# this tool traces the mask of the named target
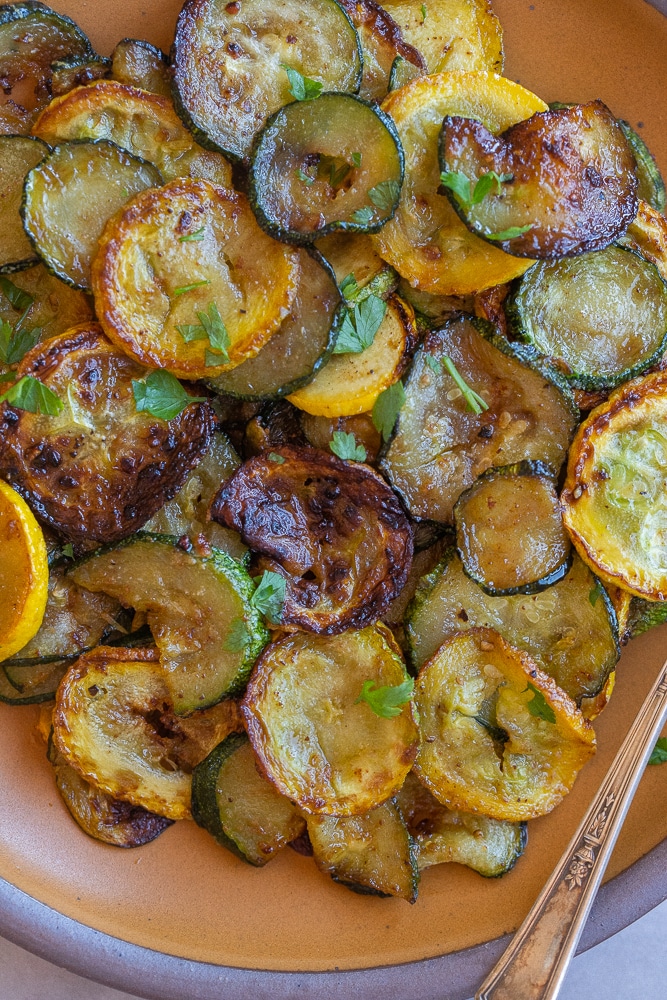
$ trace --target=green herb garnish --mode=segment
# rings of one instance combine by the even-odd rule
[[[655,765],[665,763],[667,763],[667,737],[660,737],[657,741],[649,759],[647,764]]]
[[[490,171],[480,176],[472,191],[470,180],[463,172],[442,172],[440,178],[442,185],[452,191],[462,208],[467,212],[474,206],[480,203],[489,193],[495,184],[498,195],[501,190],[501,185],[513,179],[513,175],[509,174],[498,175],[495,171]]]
[[[0,396],[0,402],[4,401],[17,408],[33,413],[39,413],[51,416],[59,415],[63,408],[63,404],[57,395],[39,380],[31,376],[24,376]]]
[[[244,619],[239,617],[232,620],[228,636],[223,645],[223,650],[236,653],[241,652],[248,646],[251,637]]]
[[[353,152],[351,155],[352,162],[355,167],[360,168],[362,161],[362,153],[358,152]]]
[[[367,456],[365,448],[361,445],[357,445],[354,434],[341,431],[335,431],[329,447],[333,454],[343,460],[349,460],[359,462],[365,462]]]
[[[422,22],[423,24],[426,20],[427,16],[427,9],[426,5],[422,3],[421,6]]]
[[[406,399],[405,391],[402,382],[399,380],[380,393],[373,407],[372,414],[372,420],[375,427],[381,434],[384,441],[388,441],[393,431],[398,414]]]
[[[322,90],[323,84],[303,75],[298,71],[287,65],[281,64],[285,70],[289,81],[289,90],[293,97],[298,101],[304,101],[311,100],[318,97]]]
[[[589,602],[593,608],[595,607],[602,593],[602,586],[599,580],[596,580],[595,583],[588,596]]]
[[[340,285],[340,291],[344,298],[351,302],[355,301],[360,291],[360,290],[353,273],[350,273],[343,278]]]
[[[184,236],[179,237],[179,242],[183,243],[188,242],[196,242],[204,240],[205,226],[202,226],[201,228],[190,234],[182,235]]]
[[[468,385],[458,371],[452,360],[446,356],[442,358],[442,365],[454,380],[457,386],[461,391],[466,403],[467,408],[478,415],[490,408],[485,400]]]
[[[17,286],[8,279],[4,275],[0,275],[0,290],[7,298],[14,309],[22,314],[17,324],[19,325],[34,302],[34,298],[22,289]]]
[[[400,715],[402,706],[410,701],[414,690],[414,680],[410,676],[402,684],[395,686],[388,686],[376,687],[376,682],[372,680],[365,681],[359,697],[355,700],[355,704],[366,702],[377,716],[388,719]]]
[[[527,707],[531,715],[553,724],[556,722],[556,717],[552,708],[547,702],[543,693],[536,688],[533,684],[529,682],[526,691],[534,692],[531,700],[527,702]]]
[[[193,324],[177,325],[176,329],[186,342],[198,340],[208,340],[211,350],[206,352],[205,366],[210,367],[229,363],[228,349],[230,345],[230,340],[228,332],[215,303],[210,303],[207,312],[200,311],[196,313],[200,324]]]
[[[376,334],[384,318],[387,307],[385,302],[374,294],[370,294],[367,298],[347,311],[333,350],[333,354],[361,353],[372,345]]]
[[[4,320],[0,320],[0,362],[11,365],[18,364],[29,350],[37,344],[41,335],[41,329],[37,328],[30,330],[19,330],[18,325],[14,328]]]
[[[277,464],[285,464],[285,458],[275,452],[269,452],[268,457],[269,461],[273,462]]]
[[[442,362],[436,358],[431,355],[427,354],[424,357],[425,362],[432,371],[436,374],[440,374],[442,370]]]
[[[315,182],[315,178],[311,176],[304,172],[301,168],[297,168],[295,172],[299,180],[308,186],[310,186]]]
[[[356,224],[366,226],[373,220],[374,214],[373,210],[367,206],[354,211],[351,216],[351,220]]]
[[[211,283],[210,279],[204,279],[185,286],[180,286],[175,288],[172,293],[174,297],[178,297],[191,291],[210,284]]]
[[[149,374],[145,380],[139,381],[132,380],[132,385],[136,408],[137,412],[147,412],[156,417],[168,421],[177,416],[191,403],[206,401],[206,397],[199,397],[190,395],[175,376],[166,370],[157,370]]]
[[[281,621],[286,589],[286,579],[279,574],[265,570],[251,599],[251,604],[271,622],[277,624]]]
[[[74,558],[73,543],[68,543],[62,547],[62,554],[66,557],[72,559]]]
[[[394,180],[387,180],[379,183],[368,191],[368,198],[379,208],[386,211],[391,210],[397,202],[400,192],[400,184]]]
[[[489,240],[500,241],[511,240],[531,230],[533,225],[528,225],[521,227],[511,227],[505,230],[495,233],[483,234],[485,238]]]

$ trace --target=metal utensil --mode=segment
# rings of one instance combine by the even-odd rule
[[[657,737],[667,717],[667,664],[666,660],[587,812],[550,878],[508,947],[475,995],[475,1000],[555,1000],[559,992],[628,809]]]

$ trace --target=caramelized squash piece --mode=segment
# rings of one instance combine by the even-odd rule
[[[414,71],[417,76],[425,75],[427,71],[426,61],[420,51],[405,40],[397,23],[384,7],[372,0],[338,0],[356,29],[361,43],[363,58],[363,75],[359,94],[363,99],[378,101],[383,100],[390,88],[390,80],[392,68],[396,59],[401,57]]]
[[[93,266],[92,281],[98,315],[107,335],[139,363],[168,370],[181,378],[196,379],[219,374],[258,352],[288,315],[296,293],[300,267],[297,252],[275,241],[261,231],[244,196],[204,181],[182,178],[156,190],[145,191],[106,225]],[[204,238],[187,239],[195,233]],[[272,275],[267,287],[266,274]]]
[[[237,471],[212,501],[211,518],[239,531],[244,542],[260,556],[254,564],[259,571],[270,570],[286,578],[286,591],[281,623],[329,636],[351,628],[360,628],[378,619],[405,583],[412,558],[412,531],[397,499],[382,479],[365,465],[345,462],[314,449],[283,447],[250,459]]]
[[[38,379],[59,398],[63,408],[57,416],[37,413],[0,403],[0,472],[30,504],[40,518],[70,540],[108,542],[129,536],[181,488],[190,470],[206,450],[213,429],[214,414],[208,403],[194,402],[169,421],[158,419],[145,412],[137,412],[131,383],[146,376],[146,371],[107,341],[97,324],[82,325],[36,346],[22,360],[16,372],[17,379],[28,376]]]
[[[444,118],[440,140],[440,167],[444,173],[461,174],[469,180],[472,192],[481,178],[492,170],[501,180],[476,204],[468,205],[448,187],[448,194],[453,207],[473,232],[516,256],[536,258],[554,258],[603,249],[624,234],[637,213],[637,181],[633,154],[618,122],[601,100],[539,113],[496,136],[479,120],[450,114]]]
[[[446,71],[491,71],[501,74],[503,67],[503,36],[500,22],[492,10],[490,0],[440,0],[426,4],[413,0],[386,0],[384,7],[400,26],[406,39],[422,53],[426,60],[429,75]]]
[[[415,684],[415,700],[420,719],[420,746],[414,772],[438,800],[451,808],[480,813],[499,820],[522,821],[550,812],[571,788],[580,769],[595,751],[595,733],[571,699],[526,654],[509,645],[494,630],[478,628],[448,639],[422,669]]]
[[[113,79],[122,84],[134,87],[170,98],[171,94],[171,76],[168,57],[159,49],[144,40],[124,38],[114,48],[111,59],[111,75]]]

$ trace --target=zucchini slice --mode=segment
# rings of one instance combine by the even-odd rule
[[[421,670],[415,684],[415,699],[420,719],[420,745],[414,771],[438,801],[452,808],[514,822],[524,821],[550,812],[570,790],[579,771],[595,751],[595,732],[570,698],[525,653],[513,647],[491,629],[478,628],[448,638]]]
[[[458,551],[464,570],[486,593],[497,596],[536,593],[564,578],[571,564],[569,539],[563,524],[561,509],[552,474],[538,463],[524,462],[517,465],[487,470],[457,501],[454,511]]]
[[[184,379],[197,379],[222,373],[257,353],[288,316],[296,294],[300,266],[297,251],[271,240],[258,226],[244,196],[205,181],[180,178],[159,189],[144,192],[106,225],[94,263],[92,278],[96,307],[103,327],[110,339],[141,364],[166,369]],[[267,287],[266,274],[272,275]]]
[[[331,816],[313,815],[307,817],[308,834],[312,847],[314,860],[319,870],[328,875],[336,882],[364,895],[402,898],[411,903],[416,903],[419,879],[416,849],[400,810],[393,799],[361,815],[345,816]]]
[[[366,462],[373,464],[376,459],[381,447],[381,436],[374,425],[370,414],[361,414],[351,417],[331,418],[314,416],[301,411],[300,416],[300,425],[307,442],[314,447],[326,452],[330,452],[336,431],[354,435],[356,444],[362,446],[366,452]]]
[[[397,60],[401,60],[409,69],[413,77],[425,75],[427,71],[426,63],[420,51],[406,42],[397,23],[386,10],[373,0],[338,0],[356,29],[361,43],[363,62],[363,74],[359,95],[366,100],[381,101],[391,88],[391,77]]]
[[[137,194],[147,189],[163,186],[163,179],[155,166],[134,156],[107,140],[81,141],[60,144],[26,176],[22,214],[25,231],[42,260],[55,275],[76,288],[90,290],[90,262],[98,251],[100,237],[107,221]]]
[[[387,0],[383,5],[400,26],[405,38],[421,52],[425,58],[429,75],[448,71],[491,71],[498,74],[502,73],[504,60],[502,27],[488,0],[439,0],[435,3],[421,3],[416,0]]]
[[[225,434],[218,430],[212,435],[210,446],[201,460],[190,473],[180,491],[159,510],[143,527],[147,532],[174,536],[180,539],[186,536],[194,542],[199,543],[202,537],[213,547],[223,550],[238,561],[243,561],[247,554],[247,550],[236,533],[209,520],[207,515],[210,503],[222,485],[241,464],[238,456]]]
[[[628,639],[637,637],[652,628],[665,623],[667,619],[667,602],[650,601],[629,595],[630,599],[630,604],[626,627],[626,634]]]
[[[271,235],[280,240],[303,244],[335,231],[376,233],[393,215],[399,200],[404,168],[403,151],[392,119],[374,105],[351,94],[326,92],[314,100],[293,102],[278,110],[267,122],[253,144],[250,173],[250,198],[259,223]]]
[[[496,135],[477,119],[449,114],[444,117],[439,144],[440,167],[444,175],[464,175],[474,193],[477,183],[491,171],[499,180],[484,198],[465,201],[447,185],[449,200],[467,226],[477,235],[516,256],[548,259],[600,250],[625,233],[636,214],[638,205],[634,156],[618,122],[601,100],[590,103],[540,112]]]
[[[395,794],[411,767],[416,749],[418,732],[410,700],[403,704],[397,716],[378,717],[367,703],[359,701],[364,683],[371,680],[376,687],[397,687],[406,681],[403,661],[389,630],[381,624],[358,631],[348,631],[330,638],[299,633],[287,634],[269,646],[259,659],[242,704],[246,727],[260,766],[279,791],[309,813],[350,817],[367,811]]]
[[[287,581],[280,623],[331,636],[351,628],[361,628],[377,620],[403,586],[410,567],[413,543],[412,530],[395,496],[383,480],[368,467],[357,463],[347,463],[311,448],[280,447],[276,452],[266,452],[245,462],[215,497],[211,506],[211,518],[240,532],[243,541],[261,556],[254,561],[256,570],[278,573]]]
[[[243,860],[257,867],[265,865],[281,849],[304,832],[306,824],[296,807],[259,773],[254,753],[246,735],[241,733],[231,733],[194,769],[192,777],[192,812],[194,821],[209,832],[223,846],[229,849]]]
[[[537,263],[524,274],[506,307],[510,328],[514,336],[532,345],[558,367],[570,383],[587,390],[612,388],[638,374],[657,361],[667,347],[667,284],[655,265],[630,248],[612,245],[604,249],[575,257]]]
[[[178,490],[207,447],[213,430],[214,415],[209,403],[193,401],[180,414],[167,421],[137,410],[132,385],[147,372],[106,340],[97,324],[81,325],[36,346],[21,360],[15,376],[36,378],[57,396],[63,408],[55,415],[30,412],[5,402],[0,405],[0,473],[22,494],[42,521],[54,527],[66,540],[110,542],[127,536],[147,521]]]
[[[102,56],[94,55],[92,56],[76,56],[54,62],[52,66],[52,74],[51,89],[53,97],[57,97],[67,93],[77,87],[85,85],[108,76],[111,69],[111,60]]]
[[[638,197],[647,203],[658,212],[664,213],[667,203],[665,184],[657,164],[651,152],[643,140],[627,121],[619,119],[618,122],[632,151],[635,161],[635,168],[638,180]]]
[[[359,303],[372,294],[385,299],[395,290],[398,279],[396,272],[377,254],[370,236],[362,233],[333,233],[316,241],[315,246],[335,272],[335,277],[341,291],[348,304]]]
[[[485,594],[464,572],[460,561],[454,550],[450,550],[438,568],[423,580],[406,615],[406,630],[412,663],[417,670],[434,654],[443,641],[454,633],[480,626],[493,628],[511,644],[528,653],[575,702],[594,696],[603,688],[620,655],[616,618],[606,591],[584,563],[575,554],[571,570],[562,580],[538,594],[494,597]]]
[[[300,409],[315,416],[338,417],[354,416],[371,410],[380,393],[398,380],[408,362],[408,353],[418,338],[413,309],[393,294],[387,302],[383,317],[370,345],[358,353],[336,353],[337,348],[311,382],[289,395],[289,400]],[[383,306],[376,297],[376,305]]]
[[[207,381],[210,388],[217,392],[245,399],[279,398],[295,391],[312,380],[329,358],[343,320],[343,311],[339,309],[341,297],[330,268],[323,259],[319,260],[302,248],[298,253],[300,266],[297,290],[289,315],[258,354],[229,371]]]
[[[159,652],[169,698],[177,715],[188,715],[196,710],[210,706],[243,690],[254,661],[269,637],[259,614],[251,602],[254,588],[246,570],[224,552],[208,548],[208,554],[187,551],[170,537],[141,534],[117,546],[98,551],[69,570],[69,575],[79,586],[116,597],[123,604],[145,613]]]
[[[168,57],[159,49],[144,40],[125,38],[116,45],[111,55],[111,77],[119,83],[160,95],[167,98],[171,98],[171,76]]]
[[[626,234],[620,242],[638,251],[647,259],[656,265],[663,278],[667,281],[667,219],[661,213],[654,209],[646,201],[640,201],[637,215],[629,227]]]
[[[223,0],[187,0],[179,16],[172,54],[176,105],[185,123],[202,143],[247,163],[253,139],[268,117],[291,100],[295,93],[287,70],[313,81],[326,91],[358,91],[361,82],[362,54],[358,36],[348,16],[335,0],[276,0],[270,4],[263,0],[245,0],[241,3],[226,4]]]
[[[190,818],[191,774],[195,766],[237,725],[236,716],[226,705],[213,707],[187,720],[180,720],[173,712],[164,671],[155,650],[99,647],[82,656],[67,672],[58,690],[53,721],[55,749],[82,777],[110,796],[121,799],[173,820]]]
[[[514,82],[487,72],[449,72],[416,80],[388,96],[381,106],[394,120],[405,155],[406,171],[399,204],[394,217],[373,238],[380,255],[414,286],[424,291],[442,295],[465,295],[506,282],[522,274],[529,265],[527,261],[510,256],[501,249],[475,236],[459,218],[446,196],[440,192],[440,169],[438,159],[438,139],[443,117],[454,114],[478,117],[493,131],[500,131],[546,107],[540,99]]]
[[[8,110],[10,119],[24,132],[29,132],[31,124],[40,108],[48,104],[51,96],[52,65],[59,60],[74,58],[88,59],[94,56],[89,40],[73,21],[43,4],[32,0],[0,6],[0,72],[5,100],[0,116],[4,121]]]
[[[389,77],[387,93],[401,88],[415,79],[425,75],[423,71],[417,67],[414,63],[406,59],[402,55],[397,55],[392,64]]]
[[[567,475],[562,496],[565,524],[580,555],[606,583],[624,588],[639,597],[655,601],[667,601],[667,435],[664,428],[667,415],[667,371],[658,371],[628,383],[614,392],[604,404],[593,411],[579,428],[570,452]]]
[[[52,701],[69,664],[60,662],[29,667],[30,676],[27,676],[24,668],[5,668],[5,664],[0,664],[0,702],[12,705],[20,705],[35,704]],[[12,674],[13,680],[8,675],[9,670]]]
[[[198,145],[175,113],[169,98],[111,80],[104,80],[75,90],[55,100],[44,110],[35,124],[33,133],[52,145],[78,139],[108,139],[142,159],[154,164],[167,181],[183,176],[192,176],[231,188],[231,166],[219,153],[207,151]]]
[[[482,321],[464,316],[427,335],[421,349],[416,353],[405,387],[406,396],[394,434],[380,465],[415,517],[452,523],[454,505],[462,492],[486,469],[527,460],[544,461],[556,473],[564,461],[579,415],[568,392],[556,383],[554,374],[529,358],[525,365],[526,355]],[[488,409],[474,412],[441,361],[448,356],[465,383],[483,399]]]
[[[0,183],[0,205],[2,205],[2,226],[0,230],[0,273],[9,273],[30,267],[39,261],[32,245],[25,232],[20,212],[23,195],[23,187],[26,176],[47,155],[49,148],[45,143],[38,139],[26,136],[0,135],[0,156],[2,160],[2,171]],[[0,33],[3,26],[0,20]]]
[[[512,869],[523,853],[527,842],[527,824],[498,820],[476,814],[452,810],[439,803],[411,771],[396,798],[417,846],[419,871],[437,864],[452,862],[462,864],[488,878],[500,877]]]

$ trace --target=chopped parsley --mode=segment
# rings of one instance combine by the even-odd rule
[[[456,368],[453,362],[449,357],[445,356],[442,360],[442,364],[445,369],[450,375],[461,392],[466,404],[467,408],[478,415],[490,408],[485,400],[467,384]]]
[[[388,441],[393,431],[399,412],[405,401],[406,397],[403,383],[399,380],[380,393],[373,407],[372,414],[372,421],[375,427],[381,434],[384,441]]]
[[[548,703],[543,693],[537,689],[534,685],[529,682],[526,690],[533,692],[533,697],[527,703],[527,707],[531,715],[553,724],[556,722],[556,717],[552,708]]]
[[[191,291],[210,284],[211,283],[210,279],[204,279],[187,285],[176,287],[172,293],[174,297],[178,297]]]
[[[487,240],[500,241],[510,240],[524,234],[532,229],[532,225],[527,225],[522,227],[511,227],[500,232],[483,234]]]
[[[311,100],[318,97],[322,90],[323,84],[305,76],[298,71],[287,65],[283,64],[283,68],[287,75],[289,83],[289,90],[292,96],[298,101],[304,101]]]
[[[652,765],[667,763],[667,737],[660,737],[657,741],[649,759],[648,763]]]
[[[475,185],[474,189],[471,189],[471,181],[465,174],[459,171],[455,172],[448,171],[441,173],[440,178],[442,185],[452,191],[458,202],[465,211],[469,211],[474,206],[483,201],[495,185],[499,194],[501,190],[501,185],[514,179],[512,174],[503,174],[499,175],[494,171],[490,171],[480,176]]]
[[[0,396],[0,402],[6,402],[12,406],[29,412],[52,416],[58,415],[63,410],[63,403],[53,391],[37,379],[31,376],[24,376]]]
[[[196,402],[204,402],[207,397],[199,397],[190,395],[175,376],[166,370],[157,370],[149,374],[145,380],[140,381],[132,380],[132,385],[136,408],[137,412],[146,412],[160,419],[170,420],[176,417],[190,404]]]
[[[286,579],[279,574],[269,571],[265,571],[260,579],[257,587],[251,599],[251,604],[272,623],[277,624],[281,621],[286,589]]]
[[[202,226],[201,228],[192,233],[183,235],[184,236],[179,237],[179,242],[183,243],[188,242],[196,242],[204,240],[205,226]]]
[[[355,700],[355,704],[366,702],[377,716],[388,719],[400,715],[402,706],[410,701],[414,690],[414,680],[410,676],[402,684],[395,686],[388,686],[376,687],[376,682],[372,680],[364,681],[359,697]]]
[[[381,210],[388,211],[392,209],[398,200],[400,192],[400,184],[394,180],[388,180],[379,183],[368,191],[368,198]]]
[[[333,350],[334,354],[361,353],[372,345],[376,334],[384,318],[387,307],[385,302],[374,294],[370,294],[367,298],[347,311]]]
[[[359,462],[364,462],[367,456],[365,448],[361,445],[357,445],[354,434],[341,431],[335,431],[329,446],[333,454],[343,460],[349,460]]]
[[[206,350],[206,366],[210,367],[229,363],[228,349],[230,345],[229,335],[216,304],[211,302],[206,313],[202,311],[196,312],[200,324],[191,324],[177,325],[176,329],[186,342],[198,340],[208,340],[211,350]]]

